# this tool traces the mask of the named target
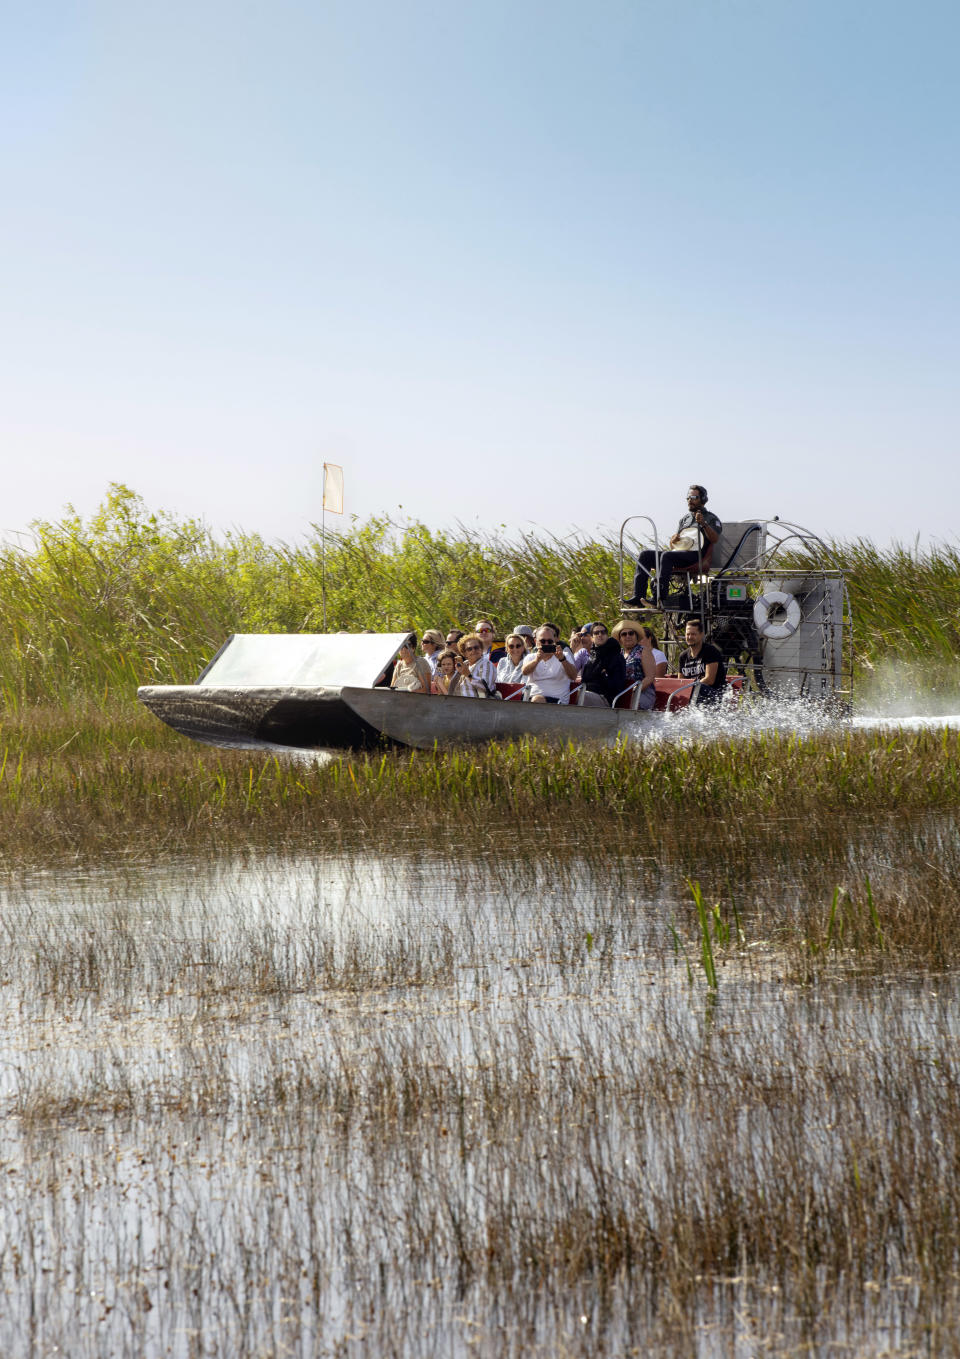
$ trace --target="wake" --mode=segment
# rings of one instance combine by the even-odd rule
[[[631,738],[646,744],[706,742],[723,739],[746,739],[762,735],[795,735],[801,737],[858,731],[908,731],[960,729],[960,708],[950,713],[908,712],[890,709],[859,712],[846,716],[827,712],[821,704],[803,700],[777,701],[769,699],[757,702],[748,702],[737,708],[721,712],[689,707],[674,715],[648,725]]]

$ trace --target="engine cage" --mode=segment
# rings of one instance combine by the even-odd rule
[[[853,696],[853,629],[849,593],[844,572],[823,540],[809,530],[781,518],[752,519],[726,524],[708,565],[701,556],[688,572],[671,578],[684,586],[661,601],[659,608],[647,610],[626,604],[624,586],[626,563],[632,579],[640,538],[628,528],[639,521],[648,524],[652,541],[641,544],[656,552],[654,574],[659,570],[661,554],[668,550],[652,517],[632,514],[621,525],[619,539],[620,606],[626,616],[641,617],[663,632],[663,644],[672,662],[684,645],[683,634],[686,621],[698,617],[709,640],[721,650],[730,672],[743,675],[749,690],[784,700],[811,699],[848,709]]]

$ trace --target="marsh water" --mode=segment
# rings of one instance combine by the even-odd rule
[[[80,1355],[806,1353],[948,1352],[956,1313],[955,1221],[960,1144],[958,975],[932,946],[911,965],[889,963],[905,864],[932,901],[960,877],[960,834],[952,815],[742,824],[719,815],[710,827],[634,828],[600,844],[564,814],[547,835],[498,822],[466,840],[385,825],[375,843],[320,842],[314,855],[227,855],[8,875],[1,883],[0,1122],[0,1353]]]

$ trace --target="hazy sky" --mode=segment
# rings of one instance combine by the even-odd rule
[[[959,532],[953,502],[960,437],[960,6],[919,0],[549,0],[324,0],[2,5],[0,80],[3,207],[0,213],[0,425],[6,473],[0,531],[98,504],[111,480],[127,482],[154,507],[292,540],[319,520],[322,460],[344,465],[347,512],[404,514],[429,522],[597,530],[639,511],[672,528],[690,480],[705,482],[721,518],[782,515],[829,535],[953,540]]]

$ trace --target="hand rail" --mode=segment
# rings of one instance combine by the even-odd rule
[[[699,690],[700,680],[691,680],[689,684],[680,686],[671,692],[667,700],[665,711],[669,712],[672,704],[677,695],[685,693],[688,689],[692,691],[690,695],[690,701],[695,702],[696,698],[696,694]]]

